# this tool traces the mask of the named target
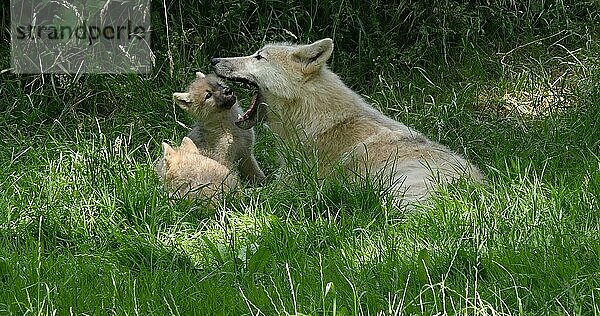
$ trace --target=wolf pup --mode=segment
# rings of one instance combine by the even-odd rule
[[[190,84],[186,93],[174,93],[173,98],[179,106],[190,114],[197,120],[196,124],[187,136],[196,144],[202,154],[215,160],[233,170],[239,170],[240,176],[252,182],[262,181],[265,177],[254,156],[253,151],[255,137],[253,129],[244,130],[239,128],[234,124],[241,116],[243,112],[233,91],[225,85],[215,75],[206,75],[197,71],[195,80]]]
[[[389,182],[397,197],[402,197],[409,202],[425,198],[436,184],[463,177],[479,181],[484,178],[479,169],[445,146],[430,140],[420,133],[386,116],[368,104],[356,93],[346,86],[338,76],[328,69],[326,62],[333,52],[333,40],[326,38],[307,45],[268,44],[250,56],[226,58],[213,58],[211,62],[216,74],[223,78],[250,84],[258,90],[250,109],[242,116],[242,120],[254,121],[260,105],[266,103],[270,109],[267,119],[272,130],[280,136],[285,143],[299,138],[316,153],[318,162],[325,173],[340,162],[347,168],[361,175],[377,175]]]
[[[180,147],[176,149],[172,148],[169,144],[163,142],[163,158],[156,164],[156,171],[169,190],[174,191],[177,197],[192,197],[203,196],[215,199],[221,191],[235,188],[238,183],[237,177],[224,165],[212,159],[202,155],[192,140],[188,137],[184,137]]]

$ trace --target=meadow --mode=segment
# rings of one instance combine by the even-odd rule
[[[399,1],[303,1],[295,5],[286,2],[229,0],[212,3],[164,0],[152,2],[152,42],[157,61],[152,74],[17,75],[10,72],[9,9],[5,2],[0,9],[0,315],[440,315],[600,315],[600,3],[596,1],[459,1],[455,0]],[[336,43],[329,67],[378,109],[467,157],[484,171],[487,181],[482,185],[463,181],[443,187],[427,203],[411,211],[394,206],[374,180],[358,181],[317,177],[314,166],[280,143],[265,124],[257,125],[256,155],[268,178],[264,186],[244,188],[225,196],[216,208],[203,200],[175,200],[164,190],[152,166],[162,153],[161,141],[178,144],[193,121],[171,101],[171,93],[184,90],[196,71],[210,72],[210,57],[250,54],[268,42],[306,43],[329,36]],[[286,158],[294,175],[284,181],[277,178],[279,152]],[[247,91],[235,85],[243,107],[251,102]]]

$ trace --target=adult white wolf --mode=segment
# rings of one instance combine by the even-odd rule
[[[347,168],[363,175],[370,174],[384,177],[390,181],[396,195],[403,196],[410,201],[426,196],[435,184],[447,182],[460,177],[470,178],[479,181],[483,179],[481,172],[462,157],[445,146],[430,140],[420,133],[386,116],[365,102],[360,96],[345,85],[338,76],[328,69],[326,62],[333,52],[333,40],[326,38],[307,45],[268,44],[250,56],[226,58],[213,58],[211,62],[217,75],[232,80],[248,83],[259,88],[250,108],[238,122],[238,126],[249,128],[255,123],[259,105],[264,102],[270,108],[268,123],[284,142],[292,142],[298,138],[315,152],[322,171],[326,173],[336,164],[341,162]]]

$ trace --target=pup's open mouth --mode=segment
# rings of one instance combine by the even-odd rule
[[[249,129],[255,126],[257,122],[257,116],[258,110],[260,103],[260,91],[258,85],[254,82],[245,78],[235,77],[219,76],[222,78],[230,80],[236,82],[241,83],[245,86],[248,87],[254,91],[252,99],[250,106],[246,112],[242,114],[239,118],[235,123],[239,128],[244,129]]]
[[[232,89],[226,86],[225,86],[222,91],[221,99],[223,100],[221,103],[221,107],[225,109],[230,109],[236,103],[237,99],[237,98]]]
[[[220,107],[224,109],[231,109],[232,106],[234,106],[237,100],[236,96],[233,94],[229,94],[231,95],[224,94],[223,101],[222,103],[221,101]]]

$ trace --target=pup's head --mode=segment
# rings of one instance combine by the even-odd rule
[[[272,96],[279,99],[295,100],[307,92],[302,89],[303,85],[320,72],[324,68],[333,51],[333,42],[329,37],[307,45],[270,44],[265,46],[252,55],[242,57],[222,58],[212,58],[211,63],[217,76],[251,85],[258,90],[249,109],[243,118],[252,118],[257,112],[257,106],[265,96]]]
[[[200,72],[196,72],[196,78],[188,87],[187,92],[183,93],[173,93],[173,98],[180,107],[198,119],[205,119],[217,114],[228,111],[236,102],[236,97],[232,89],[227,86],[215,75],[205,75]]]
[[[169,144],[162,142],[163,152],[163,158],[157,163],[156,168],[157,173],[164,181],[168,183],[174,180],[183,167],[183,163],[200,155],[199,150],[190,138],[184,137],[180,146],[176,149],[172,148]]]

